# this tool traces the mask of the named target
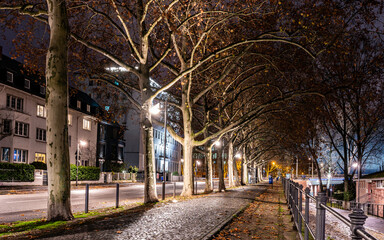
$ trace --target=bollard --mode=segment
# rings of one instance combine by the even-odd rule
[[[162,200],[165,200],[165,189],[166,185],[165,187],[165,181],[163,181],[162,184]]]
[[[298,219],[298,226],[300,233],[302,229],[302,219],[301,215],[302,211],[302,192],[303,186],[301,185],[299,185],[299,207],[298,212],[299,210]]]
[[[173,189],[173,196],[175,199],[176,193],[176,182],[174,182]]]
[[[85,199],[85,213],[88,213],[89,205],[89,184],[86,184]]]
[[[325,214],[326,212],[324,208],[320,206],[323,204],[325,205],[327,201],[327,198],[325,192],[319,192],[317,197],[316,198],[316,240],[325,240]]]
[[[305,191],[305,223],[308,224],[309,224],[309,198],[310,190],[307,186],[306,188]],[[309,238],[309,230],[306,225],[304,231],[305,234],[305,238],[303,239],[308,240]]]
[[[197,180],[195,183],[195,194],[197,195],[198,190],[197,189]]]
[[[116,208],[120,207],[119,206],[119,183],[117,183],[116,186]]]
[[[351,236],[353,240],[360,240],[363,238],[359,236],[356,231],[359,229],[362,230],[364,230],[364,224],[367,217],[362,209],[358,208],[354,208],[349,216],[351,221]]]

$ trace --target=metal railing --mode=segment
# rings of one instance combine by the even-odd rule
[[[358,206],[363,209],[366,214],[382,218],[384,218],[384,204],[368,203],[361,203],[357,204],[355,201],[351,201],[350,204],[350,208],[352,209]]]
[[[332,208],[327,206],[327,198],[324,192],[319,192],[316,198],[310,195],[310,190],[308,187],[303,190],[303,186],[290,180],[282,178],[285,196],[287,200],[288,206],[292,214],[295,225],[298,230],[298,233],[301,240],[308,240],[310,235],[314,240],[325,240],[325,229],[326,213],[327,211],[351,229],[350,238],[356,240],[364,239],[369,240],[378,240],[365,231],[364,224],[367,217],[362,209],[354,208],[349,215],[349,219],[339,213]],[[309,215],[310,199],[316,203],[316,216],[315,218],[316,224],[315,233],[311,228],[309,224]],[[303,215],[303,199],[305,199],[305,210]],[[304,234],[301,232],[304,226]]]

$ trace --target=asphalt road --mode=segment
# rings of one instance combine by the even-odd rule
[[[25,194],[0,195],[0,224],[2,223],[46,217],[47,201],[47,191],[43,192],[37,192]],[[116,188],[114,187],[103,188],[90,186],[89,195],[89,210],[107,207],[113,207],[116,203]],[[138,202],[143,202],[144,184],[132,184],[130,185],[120,185],[120,205]],[[71,191],[71,197],[72,211],[77,212],[84,211],[85,205],[85,186],[84,189]],[[173,195],[173,183],[166,184],[166,195]],[[179,181],[176,185],[176,194],[180,196],[182,189],[183,183]],[[199,193],[203,191],[205,184],[204,182],[198,182],[198,187]],[[162,190],[161,185],[157,185],[157,189],[158,197],[161,199]]]

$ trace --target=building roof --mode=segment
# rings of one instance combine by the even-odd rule
[[[4,55],[1,55],[0,64],[0,83],[13,87],[36,96],[43,98],[45,98],[45,89],[43,94],[41,91],[41,87],[46,87],[45,78],[36,74],[29,73],[23,66],[21,63],[8,57]],[[69,106],[70,108],[95,117],[100,117],[102,113],[102,109],[98,103],[87,94],[83,92],[72,87],[69,87]],[[7,72],[11,72],[13,75],[13,82],[7,81]],[[30,85],[28,89],[25,85],[25,79],[30,80]],[[77,106],[77,101],[81,101],[81,106],[79,109]],[[88,104],[91,107],[89,112],[87,108]]]
[[[367,179],[380,178],[384,178],[384,171],[380,171],[366,175],[362,176],[361,179]]]

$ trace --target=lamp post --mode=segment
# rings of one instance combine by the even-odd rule
[[[78,169],[80,158],[80,145],[82,146],[86,146],[86,142],[82,140],[80,140],[80,142],[79,140],[77,144],[76,159],[76,186],[78,186]]]
[[[357,168],[358,180],[357,185],[357,189],[356,204],[357,202],[356,206],[358,206],[355,208],[359,208],[359,194],[360,190],[359,192],[360,184],[360,164],[356,162],[353,165],[353,167]]]
[[[99,162],[101,168],[101,172],[103,172],[103,164],[105,161],[106,160],[101,158],[100,157]]]
[[[166,199],[165,198],[165,191],[166,173],[166,166],[165,168],[166,160],[166,153],[167,135],[167,99],[164,103],[164,148],[163,157],[164,161],[163,168],[163,173],[162,192],[162,200]],[[159,104],[157,104],[152,108],[151,107],[150,112],[153,114],[158,114],[160,111]]]

